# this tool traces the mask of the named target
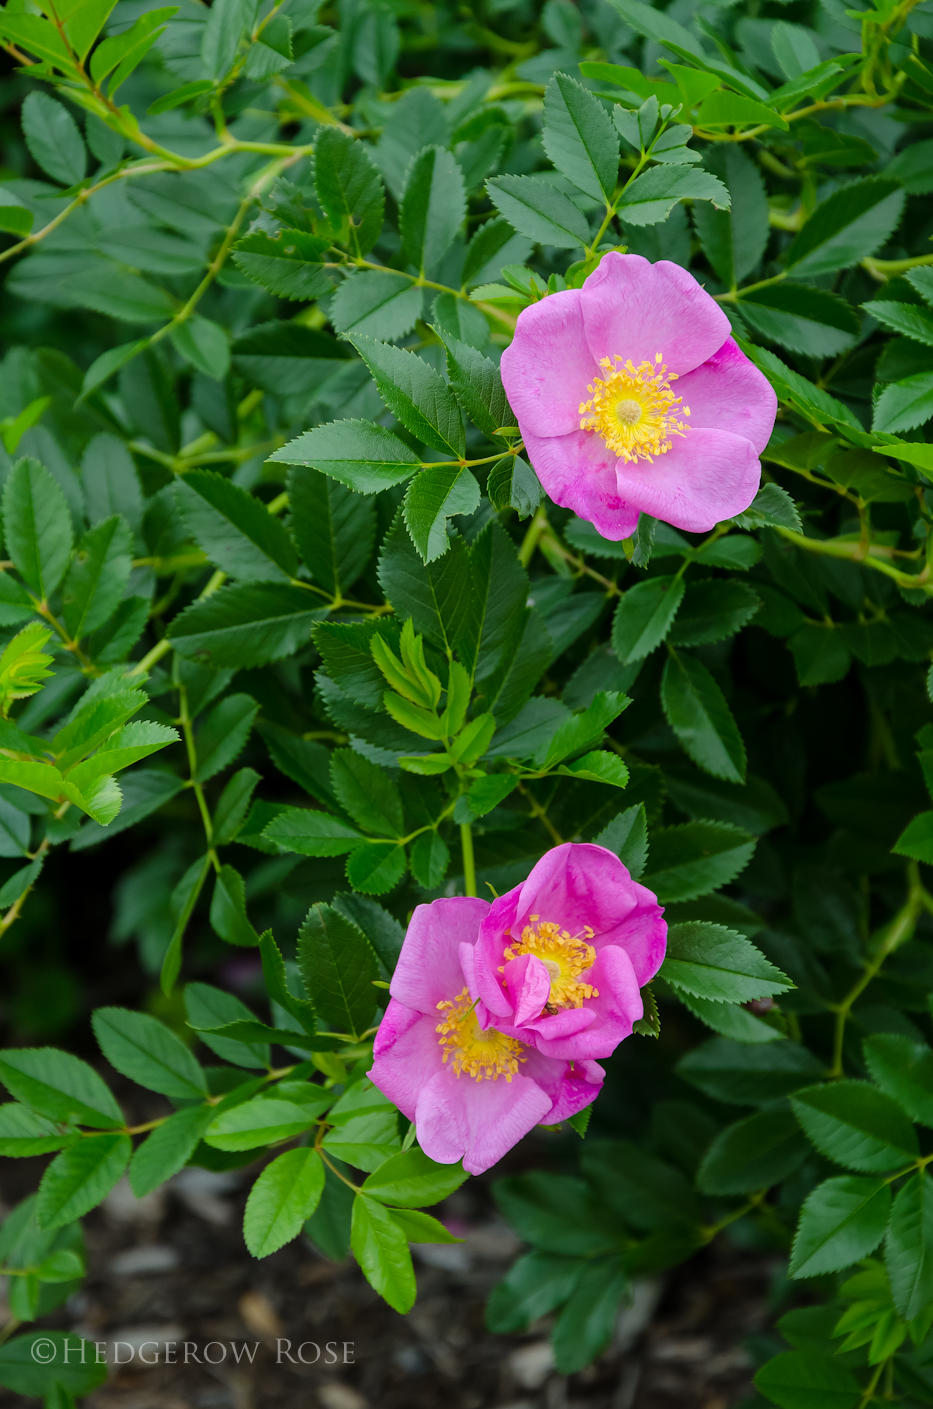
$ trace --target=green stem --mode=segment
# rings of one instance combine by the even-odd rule
[[[887,958],[911,937],[921,910],[927,908],[928,896],[920,880],[919,869],[915,861],[908,864],[909,891],[905,904],[884,931],[874,957],[865,964],[864,972],[843,1000],[830,1008],[836,1015],[834,1034],[832,1064],[827,1072],[828,1079],[841,1079],[844,1075],[843,1053],[846,1024],[853,1005],[877,975]]]
[[[461,843],[464,873],[464,895],[475,897],[477,892],[474,851],[471,824],[463,822],[460,826]]]
[[[527,568],[542,535],[549,527],[546,511],[540,507],[536,512],[526,532],[518,553],[519,560],[523,567]]]

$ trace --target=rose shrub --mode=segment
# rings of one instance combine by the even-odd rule
[[[489,1327],[508,1335],[549,1316],[557,1370],[570,1376],[603,1354],[631,1288],[730,1238],[772,1267],[776,1333],[752,1344],[758,1394],[786,1409],[933,1403],[933,1187],[927,1132],[933,1122],[933,714],[933,257],[930,253],[933,26],[912,0],[653,7],[636,0],[500,0],[474,12],[364,0],[223,0],[165,8],[142,0],[8,0],[0,12],[5,71],[0,216],[4,350],[0,392],[0,953],[5,961],[0,1156],[44,1158],[40,1184],[0,1228],[0,1269],[9,1291],[0,1385],[63,1409],[100,1382],[95,1357],[40,1363],[31,1350],[86,1272],[81,1220],[124,1177],[141,1198],[188,1166],[251,1170],[243,1238],[258,1259],[301,1237],[336,1262],[352,1254],[372,1286],[402,1314],[418,1293],[410,1243],[452,1241],[442,1202],[479,1170],[525,1247],[487,1305]],[[112,1068],[160,1112],[136,1125],[105,1079]]]

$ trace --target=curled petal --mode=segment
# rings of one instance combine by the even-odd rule
[[[683,437],[675,437],[668,451],[650,462],[617,462],[616,478],[619,494],[641,511],[688,532],[708,532],[720,522],[744,511],[752,501],[760,483],[760,463],[751,441],[727,431],[690,426]]]
[[[551,295],[523,310],[519,316],[513,341],[503,353],[500,368],[504,388],[523,432],[545,437],[563,435],[579,427],[581,402],[586,399],[587,387],[599,373],[585,335],[579,290],[568,290]]]
[[[631,360],[636,367],[645,360],[653,364],[659,352],[669,371],[681,375],[694,369],[711,357],[730,335],[732,325],[720,307],[689,272],[676,264],[663,260],[653,264],[639,255],[612,253],[605,255],[596,271],[587,278],[581,291],[583,316],[588,344],[595,360],[618,357]]]
[[[504,978],[513,1007],[512,1024],[519,1027],[530,1019],[538,1017],[549,999],[550,989],[550,975],[541,960],[530,954],[525,954],[508,962],[504,967]]]
[[[711,358],[679,380],[674,389],[691,413],[689,420],[691,428],[710,428],[741,436],[750,441],[758,456],[768,443],[774,424],[777,406],[776,394],[767,379],[729,338]]]
[[[597,1062],[587,1060],[574,1062],[572,1069],[568,1062],[558,1061],[539,1052],[530,1053],[525,1070],[552,1099],[551,1111],[541,1121],[541,1125],[554,1125],[576,1114],[594,1101],[599,1093],[605,1076],[604,1070]]]
[[[588,1000],[587,1007],[594,1015],[594,1021],[582,1032],[568,1036],[551,1038],[546,1030],[551,1019],[545,1018],[532,1025],[537,1029],[537,1047],[544,1055],[575,1061],[609,1057],[620,1042],[631,1035],[634,1022],[643,1016],[643,1002],[631,960],[624,950],[615,946],[607,946],[600,951],[594,965],[585,977],[596,987],[598,996]]]

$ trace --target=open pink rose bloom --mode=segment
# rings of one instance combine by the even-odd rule
[[[596,845],[566,843],[539,860],[524,883],[493,902],[468,897],[443,898],[415,909],[391,985],[391,1000],[377,1035],[371,1079],[416,1125],[419,1144],[438,1163],[462,1161],[468,1172],[479,1173],[492,1166],[536,1124],[555,1125],[588,1106],[598,1094],[605,1073],[596,1059],[608,1057],[644,1014],[640,988],[655,975],[665,955],[667,928],[655,895],[635,882],[615,854]]]
[[[513,341],[501,359],[501,377],[531,461],[549,498],[593,523],[603,538],[620,541],[634,533],[640,511],[687,531],[705,532],[748,508],[760,484],[760,455],[767,443],[776,417],[776,395],[766,379],[733,342],[727,315],[689,272],[674,263],[610,252],[579,289],[557,292],[521,311]]]

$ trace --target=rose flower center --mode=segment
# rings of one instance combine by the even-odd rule
[[[590,984],[579,980],[579,975],[590,969],[595,962],[597,952],[589,942],[595,932],[587,926],[580,935],[572,936],[555,922],[541,921],[538,915],[529,916],[530,923],[523,928],[520,941],[512,944],[504,952],[505,959],[510,960],[531,953],[543,963],[550,977],[550,995],[545,1011],[581,1007],[585,1000],[599,996],[597,990]]]
[[[680,417],[690,415],[690,409],[682,406],[682,398],[674,396],[670,383],[677,379],[677,374],[669,373],[659,352],[653,365],[645,360],[636,368],[629,359],[622,366],[620,357],[600,359],[600,364],[606,375],[587,387],[591,398],[579,404],[580,429],[592,431],[600,436],[610,451],[625,462],[648,461],[671,448],[673,435],[683,436],[688,427]]]
[[[475,1015],[475,1002],[471,1001],[468,989],[464,988],[455,1000],[443,1000],[437,1004],[438,1010],[448,1010],[445,1020],[436,1026],[440,1044],[444,1049],[443,1064],[452,1056],[451,1068],[457,1077],[464,1073],[476,1080],[488,1079],[497,1080],[502,1074],[509,1083],[518,1070],[519,1063],[527,1059],[522,1053],[522,1044],[491,1027],[485,1031],[480,1028]]]

